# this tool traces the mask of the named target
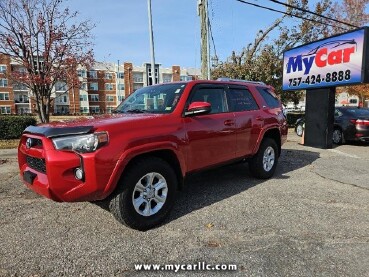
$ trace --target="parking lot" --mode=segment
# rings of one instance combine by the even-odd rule
[[[0,276],[161,276],[165,275],[188,276],[189,272],[135,272],[134,264],[191,264],[202,262],[209,264],[235,264],[239,269],[225,273],[202,271],[195,276],[223,275],[242,276],[369,276],[369,144],[344,145],[327,150],[312,148],[297,144],[301,140],[291,131],[288,141],[284,146],[275,177],[269,180],[261,181],[250,177],[246,164],[238,164],[209,171],[190,177],[187,181],[185,190],[181,192],[171,216],[163,226],[146,232],[134,231],[119,224],[108,211],[93,203],[56,203],[36,195],[21,183],[18,175],[15,151],[0,151]]]

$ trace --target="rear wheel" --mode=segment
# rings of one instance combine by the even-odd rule
[[[336,128],[333,130],[333,134],[332,138],[333,142],[334,143],[339,145],[343,143],[343,134],[341,130],[342,129]]]
[[[257,153],[251,160],[249,163],[249,167],[252,175],[258,178],[265,179],[270,178],[274,173],[277,165],[279,153],[278,155],[278,148],[276,143],[273,139],[269,138],[264,138]]]
[[[154,157],[150,157],[145,159],[141,159],[132,163],[124,173],[119,185],[119,188],[109,205],[110,210],[115,217],[122,223],[132,228],[140,230],[146,230],[156,226],[163,222],[168,215],[173,206],[177,189],[177,179],[173,169],[167,162],[159,158]]]

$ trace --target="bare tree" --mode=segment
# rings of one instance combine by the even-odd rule
[[[87,20],[78,22],[78,13],[63,7],[63,0],[0,0],[0,53],[10,55],[13,61],[18,64],[24,70],[13,70],[10,77],[13,82],[25,85],[31,92],[36,101],[38,116],[42,122],[48,122],[52,100],[52,93],[57,82],[62,81],[68,84],[66,91],[78,85],[76,70],[78,65],[87,66],[93,62],[92,46],[90,33],[94,25]]]

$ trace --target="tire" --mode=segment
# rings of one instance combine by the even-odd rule
[[[174,204],[178,185],[177,177],[172,167],[162,159],[154,157],[136,160],[123,172],[123,176],[120,181],[116,192],[109,204],[109,209],[118,221],[131,228],[143,231],[150,229],[162,223],[169,214]]]
[[[262,179],[267,179],[273,176],[278,162],[279,153],[278,152],[278,148],[276,143],[274,139],[268,138],[264,138],[262,142],[258,151],[249,163],[249,167],[252,175],[257,178]]]
[[[336,127],[333,131],[332,139],[334,144],[335,144],[339,145],[343,143],[343,134],[341,129],[337,128]]]
[[[302,137],[303,131],[303,124],[299,124],[296,126],[296,130],[295,130],[297,135],[301,137]]]

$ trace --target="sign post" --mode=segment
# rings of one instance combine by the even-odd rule
[[[328,38],[294,48],[289,50],[284,53],[283,79],[283,90],[306,90],[305,143],[305,145],[322,148],[332,148],[332,134],[334,126],[335,87],[340,86],[346,86],[356,84],[367,83],[369,79],[368,71],[369,67],[366,62],[369,54],[367,43],[369,29],[366,27],[360,29]]]

